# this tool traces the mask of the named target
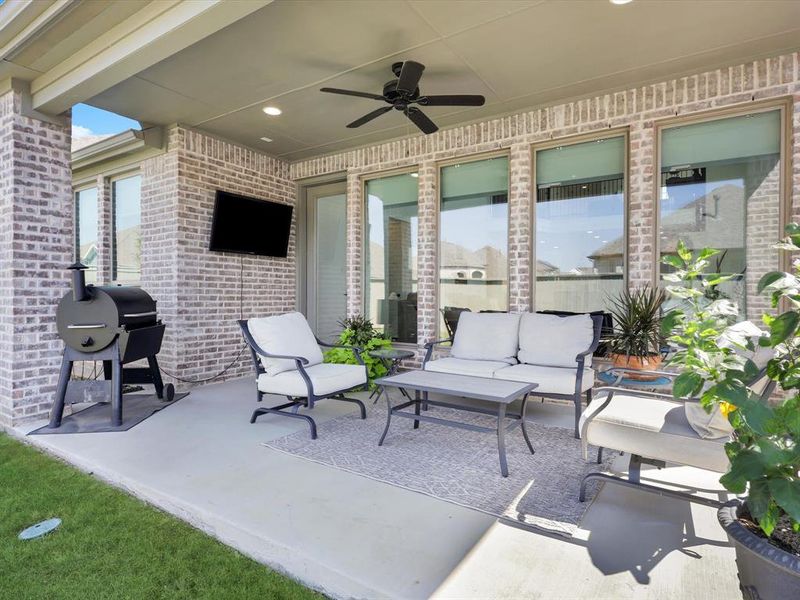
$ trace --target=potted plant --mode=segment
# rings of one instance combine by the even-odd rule
[[[366,366],[370,387],[374,387],[372,381],[383,376],[388,372],[383,360],[371,356],[370,352],[383,348],[391,348],[391,341],[375,328],[370,320],[360,315],[355,316],[339,321],[342,331],[338,339],[338,343],[343,345],[354,346],[362,350],[361,356]],[[340,364],[359,364],[353,351],[342,348],[333,348],[324,353],[324,362]]]
[[[732,276],[710,276],[705,272],[709,259],[717,252],[707,248],[695,255],[679,244],[680,262],[668,290],[673,295],[686,300],[691,310],[673,310],[664,318],[664,326],[670,341],[679,348],[670,364],[681,367],[682,372],[674,384],[675,398],[698,397],[707,412],[718,410],[729,420],[733,435],[725,448],[730,461],[729,471],[719,480],[733,494],[746,494],[746,498],[729,502],[718,511],[718,518],[735,547],[741,589],[744,598],[762,600],[800,598],[800,328],[800,261],[795,261],[792,273],[771,272],[761,279],[757,290],[770,294],[773,308],[789,307],[779,315],[763,314],[764,331],[751,322],[735,323],[739,308],[728,299],[711,300],[706,293],[708,286],[717,285]],[[760,373],[748,354],[760,347],[773,348],[774,354],[767,364],[766,374],[783,392],[765,402],[747,385]],[[787,229],[789,235],[778,247],[794,252],[800,251],[800,227],[791,224]]]
[[[609,340],[611,358],[615,367],[640,370],[655,370],[660,367],[662,360],[660,350],[663,340],[661,329],[661,309],[666,297],[664,290],[647,286],[631,290],[627,289],[611,301],[610,311],[614,320],[614,328]],[[653,380],[654,376],[628,374],[627,377],[643,380]]]

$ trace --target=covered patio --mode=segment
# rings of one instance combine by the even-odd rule
[[[253,426],[241,417],[253,408],[252,379],[248,378],[195,388],[190,395],[125,433],[31,436],[25,439],[183,519],[258,560],[333,597],[376,598],[480,598],[493,597],[560,598],[734,598],[739,592],[733,553],[712,509],[613,486],[605,486],[585,513],[573,537],[556,535],[402,488],[268,448],[261,445],[294,432],[307,433],[304,423],[267,416]],[[685,466],[646,471],[647,479],[695,487],[714,498],[724,493],[714,474]],[[563,428],[569,436],[572,418],[570,405],[535,404],[529,415],[532,421]],[[346,415],[356,420],[355,410],[341,404],[321,404],[313,411],[323,433],[325,421]],[[383,419],[386,407],[367,405]],[[35,423],[15,431],[21,435],[43,423]],[[373,439],[375,452],[393,452],[391,445],[379,449]],[[514,436],[509,443],[523,445],[521,437]],[[411,428],[411,423],[400,423],[398,429]]]
[[[0,0],[0,428],[152,504],[313,589],[334,598],[605,598],[725,600],[741,596],[734,551],[712,508],[617,485],[592,485],[587,502],[579,502],[580,482],[593,470],[627,474],[633,450],[602,443],[606,455],[586,461],[581,452],[603,371],[611,364],[612,309],[628,290],[662,290],[694,253],[711,246],[721,251],[699,271],[728,274],[707,295],[735,304],[743,321],[775,311],[758,283],[765,274],[790,268],[773,245],[800,216],[800,2],[791,1],[512,0],[508,1],[72,0]],[[396,352],[399,372],[483,378],[516,390],[490,398],[495,422],[468,415],[466,433],[438,433],[448,407],[425,412],[419,429],[387,412],[386,398],[362,390],[370,371],[346,357],[325,357],[313,340],[331,342],[366,319],[377,345]],[[299,352],[257,353],[247,337],[249,322],[288,315],[304,322],[316,361]],[[729,498],[716,471],[668,464],[642,470],[643,482],[721,502]],[[115,404],[112,426],[101,433],[32,432],[75,415],[92,396]],[[154,384],[157,409],[178,390],[178,400],[127,428],[128,386]],[[131,119],[132,128],[96,135],[75,119],[87,107]],[[322,371],[349,362],[351,380],[316,396],[304,366]],[[403,399],[410,420],[445,399],[435,393]],[[473,378],[448,397],[473,410],[482,401]],[[454,333],[468,319],[484,335],[456,353]],[[581,330],[571,339],[539,324],[563,318]],[[670,428],[660,416],[641,427],[644,444]],[[351,390],[367,407],[363,422],[355,405],[328,400]],[[507,319],[508,353],[486,321]],[[147,350],[127,345],[129,333],[148,329]],[[611,430],[640,408],[635,396],[622,418],[607,415]],[[639,358],[668,353],[660,336]],[[727,432],[707,463],[728,463],[723,443]],[[272,212],[230,211],[224,232],[220,215],[235,205]],[[658,304],[654,322],[680,302]],[[508,416],[524,427],[500,431]],[[105,313],[90,303],[103,294]],[[680,405],[680,425],[692,434]]]

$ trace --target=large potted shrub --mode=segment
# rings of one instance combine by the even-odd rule
[[[614,328],[609,340],[610,356],[615,367],[639,370],[655,370],[660,367],[662,360],[660,352],[663,341],[661,326],[662,306],[666,298],[665,292],[659,288],[646,286],[632,290],[626,289],[610,301],[610,310],[614,321]],[[626,377],[644,380],[653,379],[653,377],[631,374]]]
[[[362,350],[361,356],[367,368],[370,388],[374,386],[373,381],[387,374],[387,370],[383,361],[370,355],[370,352],[383,348],[391,348],[391,342],[382,333],[377,330],[369,319],[360,315],[356,315],[338,322],[343,329],[338,339],[339,345],[354,346]],[[359,364],[353,351],[345,348],[333,348],[324,353],[324,362],[342,364]]]
[[[695,255],[679,243],[680,264],[673,275],[669,293],[684,300],[688,310],[672,310],[664,319],[665,331],[678,350],[670,363],[683,371],[674,381],[675,398],[698,397],[707,412],[720,411],[729,421],[733,434],[725,448],[730,461],[729,471],[719,479],[724,487],[734,494],[747,496],[728,503],[718,511],[718,518],[735,547],[741,589],[744,598],[762,600],[800,598],[800,329],[800,261],[795,261],[793,273],[771,272],[761,279],[757,289],[770,295],[773,309],[785,308],[778,316],[763,314],[764,330],[749,322],[737,323],[738,307],[728,299],[710,300],[707,287],[724,282],[729,276],[707,275],[708,260],[717,252],[706,248]],[[766,374],[782,391],[764,402],[748,384],[758,377],[758,368],[750,358],[759,346],[773,349],[774,354],[767,364]],[[778,246],[794,252],[800,251],[800,227],[792,225],[787,228],[789,236]]]

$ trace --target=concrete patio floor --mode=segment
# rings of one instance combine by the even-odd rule
[[[261,443],[306,427],[298,420],[264,416],[253,426],[247,421],[256,404],[252,378],[195,388],[191,395],[124,433],[31,436],[24,439],[176,515],[252,557],[331,596],[346,598],[544,598],[729,599],[739,597],[734,555],[712,509],[607,485],[587,511],[577,535],[570,539],[522,528],[476,511],[262,447]],[[721,489],[714,474],[682,467],[646,471],[646,477],[665,481],[672,480],[712,491]],[[533,403],[529,412],[532,419],[570,427],[571,407]],[[326,401],[314,408],[319,422],[353,410],[342,402]],[[22,435],[42,424],[36,422],[16,431]],[[487,487],[498,474],[487,474]]]

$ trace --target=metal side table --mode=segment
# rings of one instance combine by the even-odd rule
[[[390,377],[398,373],[400,364],[402,361],[415,356],[414,351],[392,348],[384,348],[368,352],[370,356],[381,360],[388,371],[384,377]],[[370,395],[369,399],[374,399],[374,404],[376,404],[380,396],[379,388],[376,388]],[[410,399],[404,389],[401,393]]]

